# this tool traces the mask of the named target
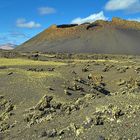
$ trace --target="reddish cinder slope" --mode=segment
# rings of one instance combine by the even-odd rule
[[[101,53],[122,54],[130,54],[139,55],[140,53],[140,23],[138,22],[128,21],[117,18],[113,18],[112,21],[104,21],[100,20],[93,23],[87,23],[80,25],[59,25],[61,26],[52,25],[51,27],[24,43],[20,46],[15,49],[15,50],[20,51],[30,52],[34,51],[47,52],[71,53]]]

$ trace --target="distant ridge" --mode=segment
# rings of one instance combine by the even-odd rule
[[[0,45],[0,49],[5,50],[13,50],[16,46],[16,45],[9,43],[7,44]]]
[[[31,39],[21,45],[14,50],[18,51],[31,52],[36,51],[45,52],[66,53],[96,53],[123,54],[127,54],[140,55],[140,23],[135,21],[129,21],[114,17],[112,21],[108,21],[98,20],[92,23],[84,23],[80,25],[76,24],[53,25],[51,26],[47,29]]]

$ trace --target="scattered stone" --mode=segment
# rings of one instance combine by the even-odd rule
[[[104,72],[108,72],[110,70],[110,66],[106,66],[102,71]]]
[[[30,59],[37,60],[39,59],[39,54],[37,53],[35,54],[33,54],[27,57]]]
[[[52,101],[52,106],[51,104],[52,108],[56,109],[60,109],[62,105],[61,103],[53,102]]]
[[[79,106],[74,104],[75,105],[71,105],[71,107],[70,105],[71,111],[76,111],[80,109],[80,107]]]
[[[55,68],[48,68],[48,72],[49,70],[50,72],[55,70]]]
[[[84,129],[82,126],[79,127],[74,124],[75,123],[70,123],[70,126],[69,126],[72,132],[73,131],[77,137],[82,133],[83,133]]]
[[[117,71],[120,73],[125,73],[127,69],[128,71],[129,67],[125,66],[126,67],[121,67],[117,68]]]
[[[84,88],[79,85],[78,85],[74,82],[71,88],[69,85],[67,89],[69,90],[76,91],[80,91],[84,92]]]
[[[134,87],[135,87],[136,80],[133,78],[131,76],[127,82],[126,86],[130,89]]]
[[[8,75],[12,75],[13,73],[14,72],[10,72],[9,74],[8,72]]]
[[[71,73],[76,75],[77,73],[74,71],[71,72]]]
[[[73,94],[71,93],[67,90],[64,90],[64,92],[65,94],[70,96],[71,95]]]
[[[82,72],[88,72],[90,70],[88,69],[90,68],[86,67],[82,69]]]
[[[56,129],[54,129],[52,130],[47,132],[47,136],[50,137],[56,137],[57,135],[57,133]]]
[[[87,85],[88,85],[87,81],[81,78],[76,79],[74,80],[82,84]]]
[[[54,91],[54,89],[50,87],[49,90]]]
[[[55,101],[53,101],[53,97],[52,96],[48,96],[46,95],[44,96],[43,97],[35,107],[31,108],[30,108],[25,112],[24,117],[24,121],[28,123],[27,125],[30,127],[30,126],[35,124],[37,123],[41,123],[43,121],[48,121],[52,120],[54,115],[58,113],[59,114],[61,110],[62,112],[62,104]]]
[[[119,117],[124,115],[124,114],[121,109],[117,108],[114,108],[113,112],[112,110],[112,114],[116,120],[117,119],[119,118]]]
[[[46,130],[43,130],[41,133],[40,137],[47,137],[47,133]]]
[[[110,96],[111,94],[109,93],[111,92],[106,89],[104,88],[106,87],[99,86],[95,86],[94,89],[96,89],[96,90],[104,95],[106,95]]]
[[[41,72],[45,70],[42,68],[29,68],[28,71],[39,72]]]
[[[111,105],[99,108],[96,108],[96,112],[94,112],[93,119],[94,125],[103,125],[104,123],[109,121],[109,122],[120,120],[120,118],[124,115],[126,114],[121,110],[121,109],[116,106],[114,106],[110,104]]]
[[[2,95],[0,95],[0,99],[3,99],[5,97]]]
[[[84,129],[87,129],[91,127],[93,123],[93,118],[89,117],[86,117],[86,120],[83,125]]]
[[[89,74],[88,77],[88,79],[96,85],[101,85],[99,84],[103,83],[103,76],[99,74]]]
[[[115,65],[106,65],[104,69],[101,71],[105,72],[109,72],[114,66]]]
[[[54,97],[50,96],[45,95],[39,102],[35,107],[35,109],[42,110],[44,110],[44,108],[49,108],[50,107],[50,103],[53,98]]]
[[[135,85],[136,83],[136,86],[140,87],[140,80],[136,80]]]
[[[94,125],[103,125],[104,123],[104,117],[100,116],[96,115],[98,116],[94,116],[93,121],[94,119]]]
[[[0,98],[0,132],[4,132],[9,130],[11,128],[15,126],[13,122],[13,124],[10,124],[9,119],[10,121],[11,116],[14,115],[13,110],[14,110],[14,106],[11,102],[10,100],[6,100],[4,96],[1,95]]]
[[[56,129],[53,129],[49,131],[45,130],[44,129],[41,133],[41,136],[39,137],[48,137],[48,138],[52,137],[56,137],[57,136],[57,132]]]
[[[0,128],[0,132],[4,132],[10,129],[10,124],[6,123],[1,123]]]
[[[78,128],[76,131],[76,135],[77,137],[84,132],[84,128],[82,127]]]
[[[13,110],[14,108],[15,107],[11,104],[6,108],[5,112],[7,112],[7,113]]]
[[[118,83],[117,81],[117,85],[121,86],[126,84],[126,81],[121,79],[120,79]]]
[[[39,54],[33,54],[32,57],[39,57]]]
[[[100,135],[98,140],[105,140],[105,137],[101,136]]]
[[[63,129],[62,131],[61,129],[58,133],[59,136],[63,136],[61,135],[65,134],[65,130]]]
[[[135,70],[137,73],[137,74],[140,73],[140,67],[136,67]]]
[[[74,123],[70,123],[70,129],[74,131],[75,133],[77,129],[77,127]]]

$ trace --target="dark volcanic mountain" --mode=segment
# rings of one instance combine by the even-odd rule
[[[60,26],[52,25],[51,27],[24,43],[20,46],[14,50],[28,52],[34,51],[47,52],[70,53],[99,53],[124,54],[128,54],[139,55],[140,53],[140,22],[128,21],[117,18],[113,18],[112,21],[104,21],[100,20],[92,23],[86,23],[79,25],[58,25]]]

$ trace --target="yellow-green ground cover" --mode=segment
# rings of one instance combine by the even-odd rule
[[[66,65],[66,63],[61,62],[47,61],[43,62],[45,61],[37,61],[25,59],[19,59],[21,58],[14,59],[0,58],[0,66],[13,66],[11,65],[16,66],[20,66],[24,65],[28,66],[27,65],[31,66],[38,65],[36,66],[45,65],[57,66]]]

